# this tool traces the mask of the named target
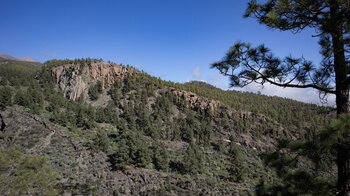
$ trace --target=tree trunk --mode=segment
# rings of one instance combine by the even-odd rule
[[[336,97],[337,115],[344,114],[349,114],[349,86],[347,83],[346,69],[344,53],[337,54],[336,50],[334,50],[334,56],[336,79]],[[337,187],[338,195],[343,196],[350,196],[350,150],[346,144],[339,144],[337,155],[338,177]],[[334,41],[338,38],[335,35],[333,38],[333,45],[334,49],[338,49],[336,45],[341,45],[336,42],[342,42],[342,40]],[[349,135],[342,135],[348,142],[350,139]],[[339,57],[343,56],[343,59],[339,58]]]
[[[338,177],[337,190],[338,188],[339,195],[344,196],[350,196],[350,150],[346,144],[340,143],[337,154]],[[346,70],[338,66],[335,60],[336,84],[336,97],[337,115],[344,114],[349,114],[349,89],[348,85],[346,81]],[[344,141],[349,141],[350,139],[349,135],[347,134],[342,137],[347,140]],[[345,61],[344,63],[344,67],[345,69]]]
[[[331,3],[330,7],[331,15],[331,19],[333,23],[331,36],[332,36],[334,59],[334,66],[336,85],[336,97],[337,115],[349,113],[349,85],[347,79],[347,71],[345,59],[345,55],[343,35],[343,31],[342,20],[339,11],[339,7],[335,0]],[[337,195],[344,196],[350,196],[350,149],[346,144],[340,143],[337,150],[338,181],[337,184]],[[345,141],[349,141],[349,135],[343,135]]]
[[[337,191],[337,195],[343,196],[347,196],[350,195],[350,192],[349,187],[350,189],[349,183],[350,167],[349,154],[350,149],[345,145],[340,145],[337,150],[338,150],[337,155],[338,175]]]

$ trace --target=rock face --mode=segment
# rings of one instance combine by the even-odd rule
[[[212,111],[219,107],[220,103],[219,101],[199,96],[196,94],[191,92],[180,90],[173,88],[168,89],[179,99],[183,99],[184,100],[188,103],[191,108],[197,108],[202,110],[210,108],[209,109]]]
[[[88,90],[88,86],[98,81],[101,81],[104,89],[109,87],[118,79],[123,78],[129,74],[133,74],[133,69],[121,66],[114,64],[103,62],[99,62],[93,63],[83,66],[76,64],[68,64],[52,68],[52,74],[56,81],[58,88],[64,93],[65,97],[70,99],[75,100],[82,96],[87,97]]]
[[[88,89],[90,85],[95,83],[100,80],[104,89],[106,89],[112,85],[115,81],[126,77],[128,75],[133,73],[133,69],[114,64],[103,62],[98,62],[96,63],[92,63],[89,65],[81,66],[77,64],[68,64],[52,68],[52,73],[59,89],[64,93],[65,97],[73,100],[77,100],[80,96],[87,97],[88,95]],[[202,110],[210,108],[213,111],[220,106],[220,102],[218,101],[199,96],[194,93],[176,89],[174,88],[167,88],[163,90],[168,90],[172,92],[178,99],[182,99],[186,101],[191,108],[197,108]]]

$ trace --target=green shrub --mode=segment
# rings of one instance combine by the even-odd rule
[[[58,191],[57,187],[58,183],[58,174],[51,168],[46,164],[47,160],[44,156],[31,155],[27,155],[23,154],[17,150],[13,149],[7,150],[0,150],[0,168],[2,172],[0,174],[0,192],[5,195],[58,195]]]

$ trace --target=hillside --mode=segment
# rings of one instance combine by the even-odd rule
[[[163,81],[131,67],[89,58],[72,60],[50,60],[41,67],[13,62],[0,65],[0,154],[1,158],[0,191],[6,195],[37,194],[54,195],[58,194],[73,195],[184,195],[198,194],[207,195],[253,195],[256,186],[263,182],[270,184],[282,181],[272,166],[264,164],[264,155],[271,150],[275,149],[281,140],[312,138],[317,130],[329,122],[333,114],[332,109],[276,97],[271,97],[233,91],[224,91],[201,82],[193,82],[182,84]],[[325,170],[323,175],[332,180],[334,172]],[[31,175],[34,173],[42,173],[47,175]],[[15,184],[23,179],[23,183]]]

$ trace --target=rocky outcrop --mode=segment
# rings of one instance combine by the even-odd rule
[[[76,101],[80,96],[87,97],[88,93],[88,89],[90,85],[95,83],[100,80],[104,89],[108,88],[117,80],[124,78],[128,75],[133,73],[134,69],[129,68],[114,64],[103,62],[98,62],[96,63],[92,63],[88,65],[82,66],[78,64],[68,64],[52,68],[52,74],[60,91],[65,95],[65,97]],[[178,99],[182,99],[189,104],[189,107],[203,110],[209,108],[213,111],[220,106],[220,102],[218,101],[199,96],[196,94],[191,92],[165,87],[167,88],[162,90],[170,90]]]
[[[197,108],[203,110],[208,109],[208,108],[212,111],[213,111],[220,106],[220,101],[215,100],[206,98],[201,96],[199,96],[196,94],[191,92],[180,90],[173,88],[168,89],[179,99],[183,99],[184,100],[188,103],[191,108]]]
[[[98,62],[82,66],[78,64],[68,64],[52,68],[52,73],[59,89],[64,93],[65,97],[70,99],[75,100],[82,96],[86,97],[88,92],[88,86],[98,81],[102,81],[103,88],[108,88],[118,79],[124,78],[126,76],[133,73],[133,69],[114,64],[103,62]]]

